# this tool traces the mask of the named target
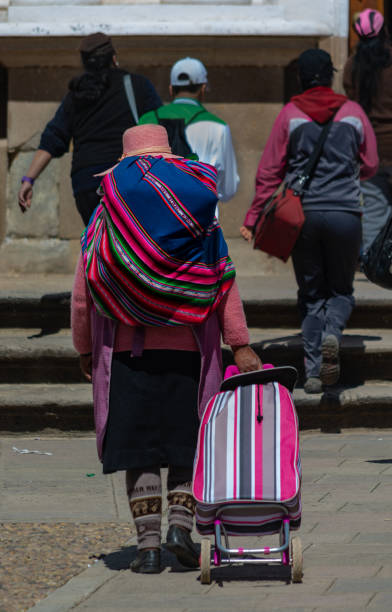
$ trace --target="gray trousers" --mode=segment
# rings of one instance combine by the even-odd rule
[[[298,288],[298,305],[302,319],[302,330],[305,358],[305,368],[306,378],[319,375],[321,364],[321,346],[323,338],[331,333],[340,338],[354,307],[353,286],[354,275],[359,255],[361,240],[361,218],[359,214],[337,211],[307,211],[305,215],[305,222],[301,233],[292,253],[293,262]]]
[[[392,167],[381,167],[376,175],[371,179],[361,182],[361,189],[363,196],[362,239],[362,251],[366,252],[378,234],[385,225],[391,212],[392,198],[392,190],[391,186],[392,176]]]

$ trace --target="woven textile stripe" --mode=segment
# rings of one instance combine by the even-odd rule
[[[270,383],[263,385],[250,385],[231,391],[218,393],[210,401],[203,416],[200,429],[195,464],[193,489],[195,498],[202,504],[211,504],[241,501],[265,501],[286,503],[294,499],[299,493],[301,475],[300,471],[298,425],[296,412],[290,394],[286,388],[277,383]]]
[[[198,324],[204,321],[216,308],[233,283],[235,272],[221,229],[214,215],[216,203],[216,170],[209,165],[191,161],[148,157],[125,158],[102,182],[102,201],[81,238],[87,282],[95,305],[99,313],[118,320],[128,325],[173,326]]]

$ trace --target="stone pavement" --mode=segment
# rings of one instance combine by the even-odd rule
[[[163,556],[164,570],[160,575],[148,576],[132,574],[127,568],[136,551],[134,538],[125,543],[121,550],[115,550],[55,591],[31,609],[35,612],[138,610],[145,612],[219,612],[288,609],[292,611],[363,610],[392,610],[392,558],[390,553],[392,541],[392,430],[355,430],[339,434],[301,433],[303,471],[303,523],[299,532],[304,548],[304,580],[302,584],[288,584],[279,569],[237,567],[212,570],[212,583],[208,586],[200,585],[199,571],[183,571],[168,553]],[[0,520],[14,522],[128,522],[129,518],[122,473],[107,477],[101,475],[93,438],[15,437],[0,438],[1,478]],[[11,447],[22,449],[49,451],[53,455],[17,454]],[[241,541],[254,546],[258,541],[254,538]],[[262,538],[262,545],[268,544],[272,538]],[[96,473],[95,477],[85,477],[89,473]]]

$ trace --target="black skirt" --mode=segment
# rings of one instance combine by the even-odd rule
[[[129,351],[113,353],[110,388],[109,414],[103,449],[103,473],[110,473],[120,470],[149,467],[164,464],[186,467],[192,467],[196,447],[199,423],[198,414],[198,391],[200,372],[200,356],[198,352],[169,350],[144,350],[142,357],[131,357]]]

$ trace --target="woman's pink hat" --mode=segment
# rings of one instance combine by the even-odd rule
[[[157,154],[172,154],[168,139],[168,135],[166,129],[162,126],[155,124],[144,124],[127,129],[123,135],[123,157],[128,156],[152,153]]]
[[[145,124],[138,126],[132,127],[126,130],[123,134],[123,152],[119,162],[126,157],[142,155],[161,156],[165,158],[172,157],[179,157],[172,153],[169,143],[166,129],[162,126],[155,124]],[[93,176],[104,176],[113,170],[117,166],[113,166],[107,170]]]
[[[373,9],[366,9],[360,13],[354,23],[354,27],[358,35],[363,38],[369,38],[376,37],[381,30],[384,24],[384,18],[382,14],[378,11]]]

